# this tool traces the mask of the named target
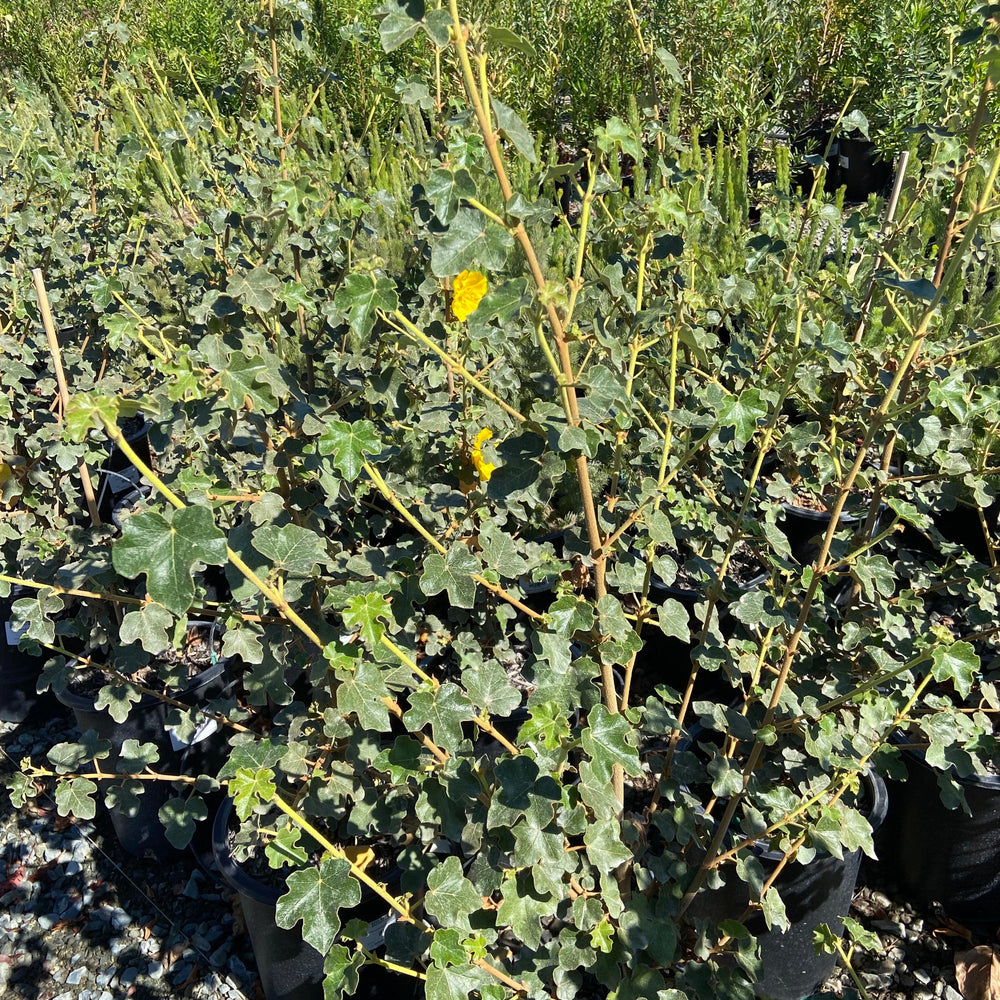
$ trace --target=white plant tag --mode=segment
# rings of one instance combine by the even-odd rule
[[[219,728],[216,720],[208,718],[202,721],[197,728],[189,741],[184,740],[178,736],[177,727],[167,727],[173,750],[178,751],[202,741],[212,735]]]
[[[384,943],[386,930],[398,920],[399,914],[394,911],[368,924],[367,933],[358,940],[364,948],[370,951],[378,948]]]
[[[24,623],[16,629],[8,621],[4,623],[6,641],[7,645],[15,647],[17,646],[21,637],[27,633],[30,626],[28,622]]]

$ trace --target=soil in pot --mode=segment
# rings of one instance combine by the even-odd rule
[[[213,829],[213,849],[217,868],[223,880],[238,893],[242,910],[251,939],[266,1000],[323,1000],[323,956],[302,938],[300,924],[288,930],[276,924],[277,901],[285,892],[284,878],[281,871],[270,868],[261,852],[252,852],[248,863],[237,863],[233,856],[233,825],[235,818],[232,800],[226,798],[216,814]],[[359,987],[353,996],[367,1000],[382,1000],[390,995],[399,1000],[418,1000],[423,997],[423,981],[372,965],[365,965],[360,972]],[[387,905],[371,891],[362,886],[362,899],[356,907],[339,911],[342,926],[352,919],[365,920],[370,928],[364,942],[369,951],[380,948],[391,919]],[[385,856],[382,861],[392,891],[391,857]]]
[[[143,694],[139,702],[132,705],[125,720],[118,724],[106,710],[96,708],[97,694],[115,678],[96,668],[89,668],[78,672],[65,691],[58,694],[60,702],[72,709],[80,732],[91,730],[111,742],[111,755],[101,761],[102,767],[113,772],[125,741],[133,738],[140,743],[153,743],[159,751],[159,759],[153,767],[163,774],[215,774],[225,759],[227,747],[215,721],[207,718],[197,726],[193,735],[186,737],[166,722],[172,707],[153,694]],[[123,848],[136,856],[175,856],[181,852],[167,838],[158,814],[164,803],[175,794],[168,781],[148,781],[143,783],[143,791],[131,808],[109,807],[111,820]],[[178,688],[165,693],[186,705],[195,706],[204,705],[223,694],[231,683],[228,674],[231,662],[217,659],[216,641],[191,642],[183,651],[169,651],[163,655],[166,664],[178,668],[186,677]],[[131,675],[131,681],[153,690],[164,690],[155,661]],[[102,793],[114,782],[101,781]]]

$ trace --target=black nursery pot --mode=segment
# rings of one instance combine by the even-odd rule
[[[948,809],[941,800],[936,771],[919,750],[903,749],[902,754],[907,770],[907,781],[887,781],[891,803],[888,818],[876,841],[880,863],[909,896],[920,903],[940,902],[949,916],[964,924],[1000,926],[1000,775],[978,775],[954,778],[962,786],[971,815],[960,808]],[[898,744],[905,742],[903,735],[895,734],[892,741]]]
[[[212,834],[212,844],[216,866],[224,882],[237,893],[250,937],[266,1000],[323,1000],[323,956],[302,938],[300,924],[286,930],[276,924],[276,908],[283,891],[260,882],[241,868],[232,857],[228,842],[229,825],[233,810],[233,799],[225,798],[216,814]],[[384,1000],[391,995],[397,1000],[416,1000],[423,997],[422,980],[397,974],[378,966],[365,965],[360,972],[358,989],[352,996],[366,1000]],[[369,922],[369,935],[365,946],[373,949],[381,945],[381,938],[390,922],[387,904],[371,891],[362,885],[362,897],[358,906],[340,912],[342,925],[353,918]]]
[[[814,931],[824,923],[838,936],[843,932],[843,919],[849,912],[861,862],[861,850],[844,854],[842,860],[827,854],[819,854],[806,864],[790,863],[783,868],[774,883],[783,902],[790,925],[786,932],[768,930],[762,916],[758,914],[746,921],[747,928],[759,941],[763,977],[755,984],[755,995],[773,1000],[801,1000],[813,993],[832,972],[836,964],[836,955],[817,954],[813,944]],[[749,893],[746,885],[731,871],[724,887],[698,895],[688,912],[693,918],[708,918],[716,922],[740,917],[748,905]],[[888,805],[886,786],[878,775],[871,772],[863,776],[867,818],[873,830],[878,830],[884,820]],[[783,855],[760,844],[754,850],[767,878],[781,862]]]
[[[102,521],[109,521],[120,499],[135,490],[139,485],[140,474],[118,446],[112,446],[100,470],[97,494],[97,508]],[[147,435],[153,423],[138,415],[124,423],[122,430],[126,441],[147,466],[152,466],[152,457]]]
[[[819,554],[822,538],[828,528],[830,517],[829,511],[811,509],[788,503],[781,503],[782,515],[778,525],[787,538],[794,558],[803,565],[811,564]],[[851,527],[855,531],[860,523],[859,517],[846,513],[841,513],[837,525]],[[878,534],[887,509],[883,504],[872,528],[873,534]]]
[[[131,706],[128,717],[118,724],[106,710],[96,708],[94,698],[76,694],[67,689],[57,695],[60,702],[72,709],[80,732],[95,731],[99,737],[111,741],[111,755],[101,762],[112,774],[125,740],[134,739],[141,743],[154,743],[159,751],[159,759],[154,766],[163,773],[192,774],[215,773],[225,760],[226,744],[209,725],[205,736],[186,747],[175,747],[165,721],[170,708],[160,699],[147,695]],[[130,815],[118,807],[109,807],[111,821],[122,847],[136,857],[176,857],[182,853],[168,841],[158,815],[160,809],[173,794],[168,781],[145,782],[135,813]],[[221,660],[194,677],[175,698],[189,706],[204,704],[221,695],[227,687],[226,660]],[[101,780],[102,792],[109,782]]]
[[[21,723],[35,707],[41,703],[55,705],[54,698],[48,693],[39,695],[36,690],[38,679],[46,660],[46,656],[34,656],[17,648],[21,634],[11,626],[12,606],[15,600],[29,596],[26,592],[14,589],[9,597],[0,599],[0,720],[11,723]]]

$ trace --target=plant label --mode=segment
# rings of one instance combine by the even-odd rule
[[[395,910],[384,916],[368,924],[366,934],[358,939],[360,944],[369,951],[376,949],[384,943],[386,930],[398,920],[399,915]]]
[[[14,628],[9,621],[4,623],[5,635],[7,645],[14,647],[18,646],[20,638],[28,633],[29,623],[26,622],[16,628]]]
[[[218,729],[218,723],[213,719],[204,719],[197,727],[190,740],[185,740],[178,735],[177,727],[167,727],[170,737],[172,749],[177,752],[206,739]]]

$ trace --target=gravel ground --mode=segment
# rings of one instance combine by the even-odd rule
[[[185,858],[170,862],[141,861],[123,853],[105,815],[89,823],[59,818],[53,801],[42,797],[20,810],[13,809],[5,790],[0,791],[0,995],[38,1000],[165,1000],[182,997],[198,1000],[263,1000],[250,945],[235,897]],[[899,901],[894,887],[879,880],[878,870],[867,867],[851,915],[878,936],[881,947],[854,952],[852,963],[872,1000],[963,1000],[955,978],[955,955],[975,946],[997,944],[1000,928],[985,927],[969,930],[947,919],[940,911]],[[17,726],[0,723],[0,784],[23,756],[41,753],[66,737],[72,718],[50,713]],[[819,992],[848,999],[860,995],[847,969],[839,968]]]
[[[4,788],[0,793],[0,995],[35,1000],[165,1000],[182,997],[203,1000],[253,1000],[260,995],[251,947],[235,898],[185,857],[175,861],[141,861],[122,852],[105,813],[86,823],[59,818],[53,801],[42,796],[19,811],[14,809]],[[73,717],[47,713],[46,718],[15,725],[0,723],[0,782],[4,781],[25,755],[40,755],[52,744],[66,739]]]

